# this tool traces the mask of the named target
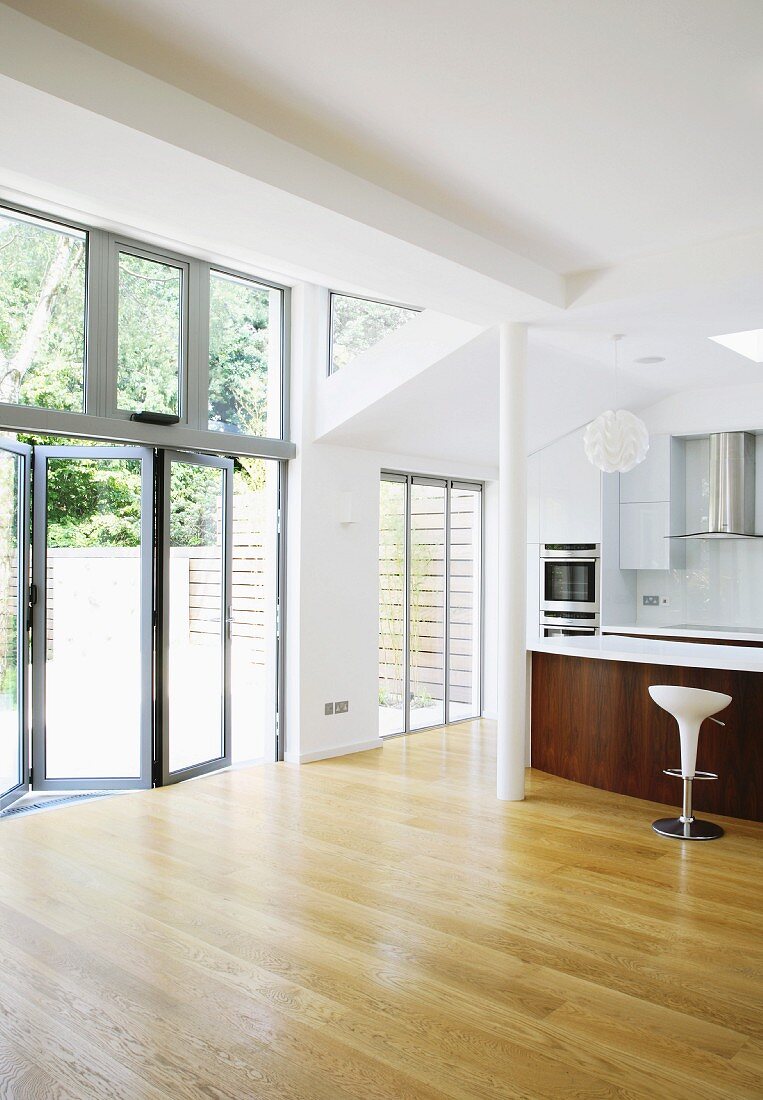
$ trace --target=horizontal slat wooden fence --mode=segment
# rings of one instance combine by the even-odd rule
[[[445,671],[445,493],[441,487],[413,485],[411,492],[410,675],[413,706],[444,699]],[[469,703],[474,698],[476,670],[475,651],[479,621],[479,536],[481,520],[477,495],[454,490],[451,495],[450,644],[450,697],[453,702]],[[380,692],[391,704],[401,701],[403,689],[404,613],[404,541],[403,494],[395,492],[396,483],[382,483],[379,560],[380,610],[379,660]]]

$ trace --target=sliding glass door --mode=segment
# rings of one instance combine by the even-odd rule
[[[478,717],[481,711],[481,692],[482,550],[482,488],[470,483],[452,482],[450,489],[449,521],[448,594],[448,721],[453,722]]]
[[[0,443],[0,809],[9,805],[24,794],[28,788],[27,684],[28,652],[27,616],[28,594],[29,477],[31,448],[3,439]]]
[[[379,610],[379,731],[382,736],[427,728],[475,717],[481,713],[482,492],[480,484],[393,473],[382,475],[380,494]]]
[[[445,483],[423,478],[413,478],[411,482],[409,515],[410,537],[410,563],[408,580],[409,602],[409,730],[415,730],[444,724],[446,711],[446,586],[445,582],[447,521],[446,516],[447,488]]]
[[[388,475],[382,479],[380,489],[379,590],[379,731],[382,736],[406,732],[407,710],[405,702],[408,692],[407,583],[408,536],[407,515],[408,480],[402,475]]]

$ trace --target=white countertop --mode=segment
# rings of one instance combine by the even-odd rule
[[[625,637],[591,636],[528,639],[528,650],[538,652],[615,661],[756,672],[763,672],[763,647],[750,647],[728,646]]]
[[[763,647],[763,628],[748,627],[744,628],[712,626],[703,626],[695,624],[678,624],[670,626],[650,626],[632,623],[625,625],[610,625],[602,626],[603,632],[622,634],[646,634],[658,637],[687,637],[724,639],[730,641],[750,641],[759,642]]]

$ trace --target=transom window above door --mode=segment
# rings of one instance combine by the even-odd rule
[[[181,392],[185,363],[185,335],[187,268],[120,248],[117,253],[118,273],[118,302],[116,332],[117,348],[117,409],[129,412],[150,412],[179,416],[182,409]]]

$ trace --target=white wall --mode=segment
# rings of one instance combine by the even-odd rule
[[[358,356],[349,366],[330,375],[325,364],[318,383],[315,411],[315,437],[322,437],[364,412],[395,390],[474,339],[480,332],[479,326],[430,310],[424,310]]]
[[[315,441],[316,395],[325,382],[328,293],[321,288],[303,283],[292,292],[292,431],[298,454],[289,467],[287,547],[286,688],[286,760],[303,762],[344,753],[379,747],[378,726],[378,530],[379,480],[382,469],[483,480],[493,472],[489,469],[397,454],[343,447]],[[325,717],[324,703],[347,699],[349,713]],[[347,525],[340,523],[344,494],[351,494],[354,523]]]
[[[325,368],[327,293],[320,288],[305,284],[294,289],[292,304],[292,430],[298,457],[290,463],[288,483],[285,759],[298,762],[376,746],[376,674],[367,657],[377,645],[377,599],[375,589],[378,553],[377,508],[366,487],[372,477],[369,462],[364,456],[313,442],[316,382]],[[355,524],[340,524],[340,498],[346,491],[353,494]],[[324,702],[349,700],[348,714],[324,716]]]
[[[725,386],[684,391],[667,398],[640,412],[651,433],[664,433],[674,435],[698,435],[724,431],[757,431],[763,427],[763,382],[745,385]]]

